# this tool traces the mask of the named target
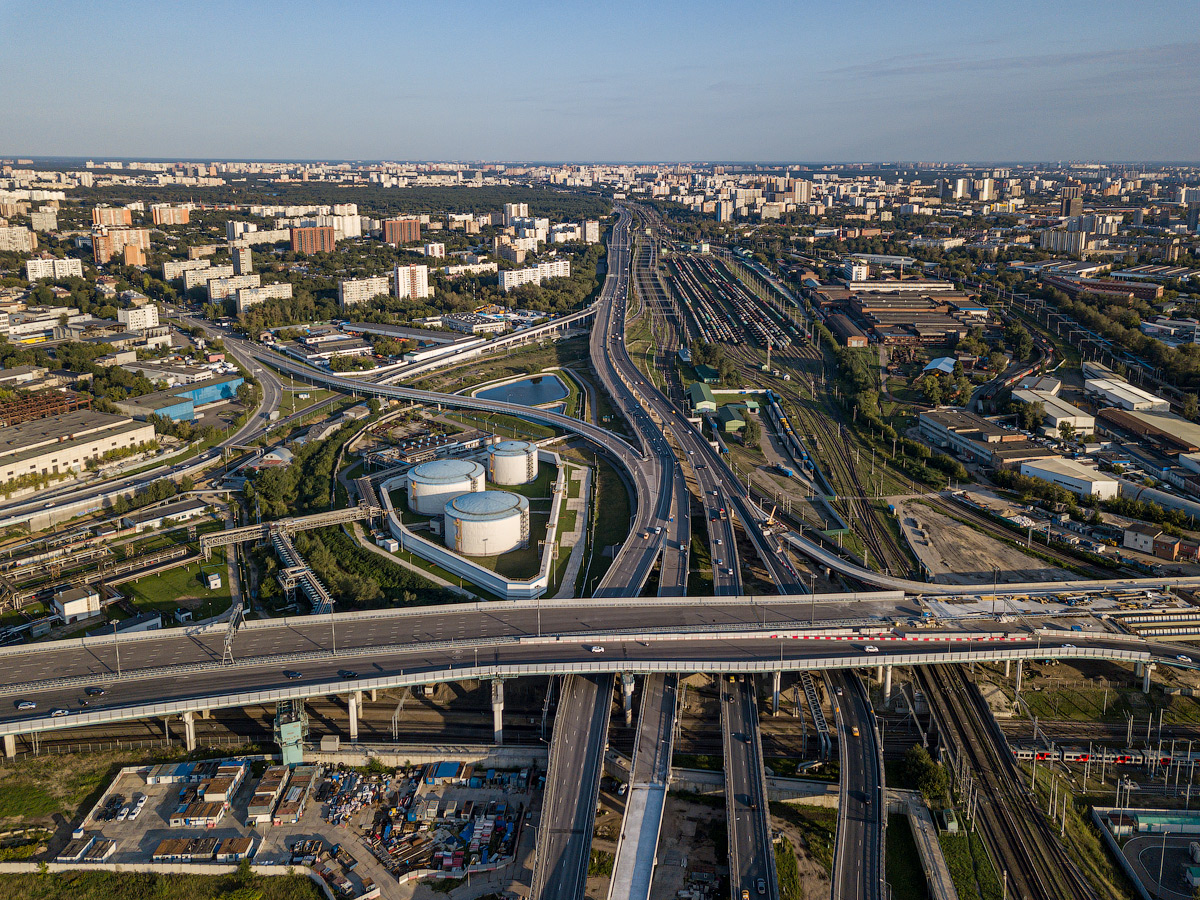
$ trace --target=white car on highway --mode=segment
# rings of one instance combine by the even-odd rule
[[[866,645],[863,650],[867,653],[878,653],[880,649],[876,646],[872,645]]]

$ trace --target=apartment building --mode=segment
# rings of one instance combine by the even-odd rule
[[[390,294],[392,280],[386,275],[356,279],[345,279],[339,281],[338,290],[339,305],[342,309],[368,302],[377,296]]]
[[[538,264],[537,266],[521,269],[503,271],[499,273],[499,283],[502,290],[507,292],[525,284],[540,284],[544,280],[552,278],[570,276],[570,260],[556,260]]]

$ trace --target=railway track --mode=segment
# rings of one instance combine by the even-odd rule
[[[1095,900],[1097,895],[1072,862],[1023,783],[1011,756],[1003,745],[1003,736],[990,714],[981,712],[979,694],[958,665],[920,667],[917,674],[939,724],[939,740],[968,769],[979,789],[976,818],[991,859],[1006,874],[1011,895],[1026,900]]]

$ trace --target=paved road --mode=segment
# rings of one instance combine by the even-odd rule
[[[678,686],[678,675],[653,674],[645,677],[624,817],[609,893],[610,900],[649,900],[662,818],[670,777]]]
[[[120,490],[136,489],[165,478],[178,479],[188,476],[195,476],[220,462],[224,448],[248,443],[269,425],[271,414],[278,410],[282,397],[282,385],[273,372],[257,364],[244,349],[227,341],[226,350],[260,380],[263,395],[261,405],[240,429],[211,449],[190,459],[157,467],[134,475],[47,488],[37,493],[35,499],[22,498],[14,501],[0,501],[0,527],[23,522],[44,512],[48,505],[63,507],[95,500],[98,506],[100,496]],[[182,321],[189,327],[197,325],[211,329],[210,324],[184,317]]]
[[[592,840],[593,824],[606,743],[614,680],[612,675],[572,676],[566,678],[555,722],[546,793],[540,815],[532,897],[542,900],[570,900],[583,896]]]
[[[873,712],[860,679],[853,672],[830,672],[827,677],[834,688],[834,706],[839,738],[841,789],[838,812],[839,817],[832,882],[832,897],[836,900],[880,900],[883,872],[883,771]]]
[[[737,900],[747,895],[777,900],[779,895],[768,818],[768,807],[758,726],[758,712],[754,675],[728,676],[722,680],[721,722],[726,774],[725,792],[729,840],[730,883],[733,897]]]

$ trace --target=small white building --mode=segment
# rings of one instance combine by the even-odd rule
[[[1123,547],[1148,554],[1153,554],[1155,540],[1162,535],[1161,529],[1153,525],[1141,523],[1136,523],[1124,529],[1122,544]]]
[[[1101,499],[1112,499],[1118,496],[1119,484],[1116,479],[1074,461],[1060,458],[1050,458],[1021,463],[1020,471],[1022,475],[1038,478],[1067,489],[1080,496],[1087,497],[1095,496]]]
[[[1012,395],[1014,399],[1027,404],[1042,403],[1046,416],[1044,424],[1055,432],[1063,422],[1073,427],[1077,436],[1095,432],[1095,417],[1064,401],[1052,393],[1034,389],[1018,389]]]
[[[219,589],[222,585],[222,580],[220,574],[216,573],[209,573],[205,575],[205,582],[209,590],[214,590]]]
[[[52,603],[53,611],[64,624],[72,624],[100,613],[101,607],[99,592],[88,586],[77,586],[64,589],[55,594]]]

